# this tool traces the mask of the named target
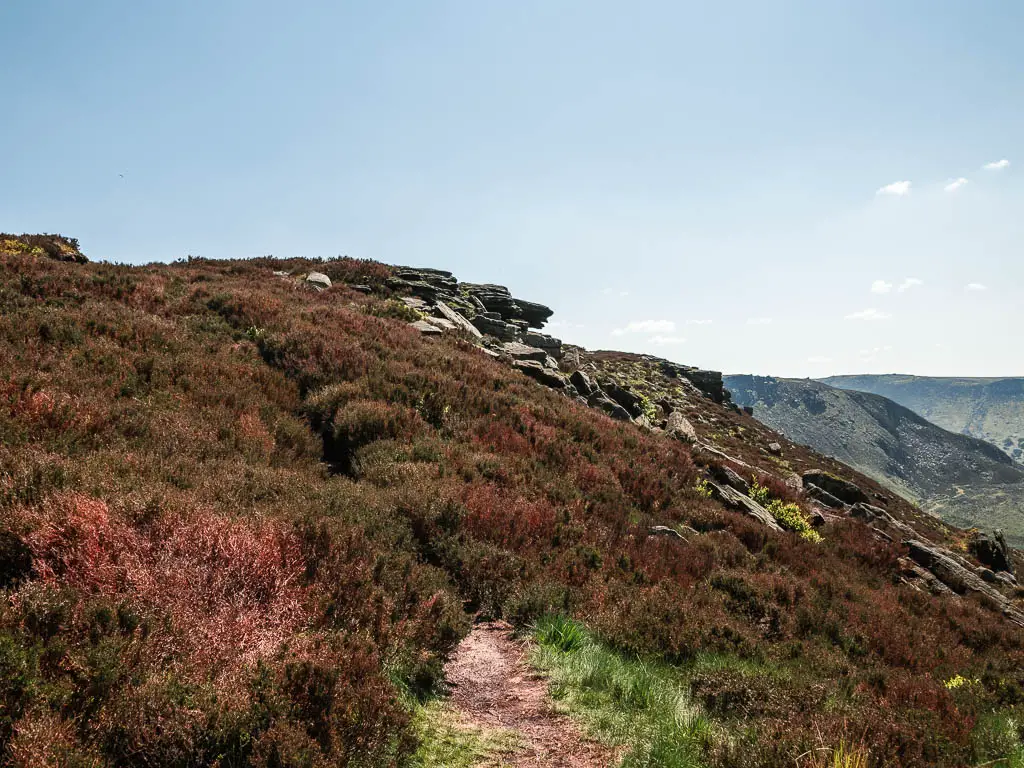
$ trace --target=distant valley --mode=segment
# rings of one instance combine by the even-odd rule
[[[928,377],[895,374],[891,375],[861,375],[832,377],[821,380],[830,386],[880,395],[908,408],[933,423],[950,431],[970,435],[990,442],[1019,462],[1024,462],[1024,378],[968,378]]]
[[[1013,546],[1024,547],[1024,467],[987,441],[942,429],[903,405],[876,394],[837,388],[819,381],[742,375],[725,377],[725,383],[737,404],[752,408],[756,418],[795,441],[832,456],[856,468],[947,521],[964,527],[1003,528]]]

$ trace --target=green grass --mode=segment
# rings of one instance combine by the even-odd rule
[[[518,744],[518,738],[513,732],[499,729],[489,730],[460,723],[449,705],[439,700],[433,700],[413,706],[414,727],[419,740],[419,747],[408,764],[412,768],[471,768],[482,765],[499,765],[501,756],[512,752]]]
[[[551,676],[551,697],[563,704],[570,714],[582,722],[593,736],[609,744],[626,746],[628,750],[621,763],[622,768],[654,767],[665,768],[691,768],[704,765],[702,755],[716,738],[716,728],[691,700],[678,674],[668,665],[627,658],[601,644],[578,623],[562,617],[549,617],[539,621],[534,634],[538,644],[532,662]]]

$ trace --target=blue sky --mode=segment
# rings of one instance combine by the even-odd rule
[[[641,351],[724,371],[798,376],[891,371],[952,375],[1024,375],[1021,307],[1024,294],[1024,47],[1024,6],[1014,0],[635,2],[595,0],[468,0],[270,3],[264,0],[156,3],[116,0],[11,0],[0,5],[0,231],[69,233],[95,258],[139,263],[194,254],[212,257],[349,255],[452,269],[461,279],[506,283],[515,293],[556,308],[552,332],[588,347]]]

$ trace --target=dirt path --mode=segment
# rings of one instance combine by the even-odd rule
[[[518,735],[522,746],[515,753],[505,756],[500,765],[512,768],[562,767],[577,768],[605,768],[615,763],[615,750],[587,739],[569,719],[552,711],[545,680],[529,667],[524,658],[525,647],[512,637],[511,627],[503,622],[477,624],[471,633],[460,645],[446,669],[447,679],[452,688],[452,703],[464,723],[487,729],[506,729]]]

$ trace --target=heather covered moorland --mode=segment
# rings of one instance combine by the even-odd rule
[[[657,750],[686,726],[679,765],[736,766],[848,765],[905,766],[1020,765],[1024,690],[1024,632],[981,597],[932,594],[900,580],[901,540],[877,535],[861,518],[830,516],[811,536],[770,528],[713,498],[703,477],[715,460],[686,443],[604,415],[537,383],[453,333],[430,339],[408,324],[415,316],[388,288],[389,266],[359,260],[197,260],[132,267],[67,259],[32,240],[2,236],[0,251],[0,762],[16,765],[265,766],[406,765],[423,759],[423,704],[444,693],[443,666],[476,618],[502,619],[538,641],[539,662],[573,713],[601,739],[641,731],[646,741],[623,748],[626,764],[665,765]],[[730,455],[778,465],[751,441],[765,435],[751,420],[710,399],[695,406]],[[894,499],[890,510],[926,540],[962,550],[965,536]],[[750,478],[761,500],[800,519],[811,511],[805,497],[767,476]],[[313,269],[330,276],[334,286],[323,292],[273,274]],[[819,459],[777,438],[800,469]],[[652,525],[684,530],[685,536],[648,536]],[[877,486],[847,470],[864,489]]]

